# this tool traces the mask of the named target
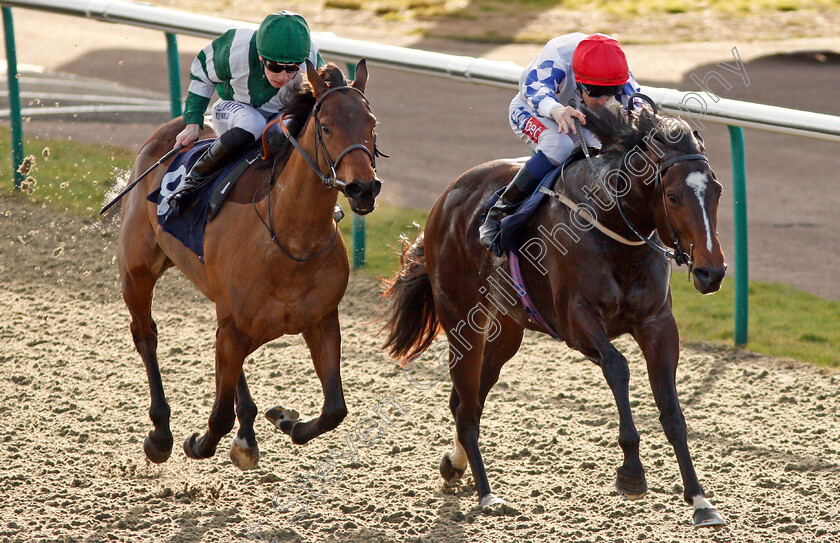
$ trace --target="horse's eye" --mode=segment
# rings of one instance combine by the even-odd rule
[[[322,133],[325,135],[329,135],[330,133],[330,131],[328,127],[324,125],[322,125],[321,130],[322,128]]]
[[[679,200],[676,195],[675,195],[671,193],[667,193],[666,195],[667,197],[669,202],[674,205],[679,205]]]

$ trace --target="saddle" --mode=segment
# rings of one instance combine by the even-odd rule
[[[517,251],[521,244],[521,239],[523,228],[529,221],[531,217],[541,205],[548,195],[539,188],[552,188],[563,169],[584,158],[583,152],[579,147],[565,162],[559,165],[547,175],[543,179],[533,194],[526,199],[514,213],[503,218],[501,222],[500,247],[503,252]],[[481,220],[483,221],[489,210],[496,202],[507,187],[502,187],[490,198]],[[591,149],[589,153],[593,156],[597,153],[597,149]]]
[[[167,196],[180,188],[193,165],[212,143],[212,139],[198,141],[187,151],[177,154],[162,178],[160,187],[147,196],[147,200],[157,204],[157,219],[163,231],[172,235],[200,257],[203,261],[203,241],[206,224],[215,218],[240,176],[251,166],[266,167],[276,160],[275,167],[282,168],[290,154],[291,147],[283,137],[275,137],[266,131],[261,141],[256,142],[244,150],[241,155],[228,162],[209,176],[206,182],[196,189],[193,206],[179,214],[173,213],[168,204]]]

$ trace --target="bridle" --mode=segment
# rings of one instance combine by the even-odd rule
[[[323,138],[323,127],[318,116],[319,110],[325,98],[336,91],[354,91],[360,94],[365,104],[369,107],[369,102],[362,91],[355,87],[347,85],[329,89],[318,97],[312,111],[312,115],[315,128],[315,157],[314,161],[291,134],[283,121],[286,117],[285,115],[271,122],[269,126],[279,122],[283,135],[295,148],[309,165],[325,186],[343,190],[347,186],[347,182],[337,178],[336,168],[342,159],[351,152],[358,149],[367,154],[371,162],[372,167],[376,172],[376,156],[389,157],[376,147],[376,137],[374,132],[374,149],[373,153],[366,145],[360,143],[351,145],[344,149],[335,160],[330,157]],[[319,154],[323,154],[329,169],[328,173],[323,173],[318,165]]]
[[[617,182],[613,191],[610,190],[593,163],[578,119],[574,118],[582,149],[586,159],[601,188],[611,201],[615,203],[623,220],[632,233],[648,246],[667,260],[672,260],[678,265],[687,265],[690,273],[693,266],[693,244],[687,253],[681,244],[673,226],[668,210],[664,187],[662,183],[662,174],[670,167],[681,162],[699,160],[709,163],[707,157],[702,154],[689,154],[677,155],[657,164],[657,169],[654,180],[654,191],[660,191],[662,195],[663,207],[669,231],[675,246],[673,251],[656,243],[648,236],[641,234],[626,215],[621,204],[621,200]],[[639,97],[653,104],[651,98],[636,92],[631,98],[631,105],[634,98]],[[628,153],[622,157],[619,167],[619,178],[621,178],[624,166]],[[571,105],[575,106],[573,99]],[[654,114],[656,109],[654,104]]]
[[[687,264],[690,270],[693,266],[693,244],[688,254],[681,244],[673,226],[668,209],[664,187],[661,180],[663,172],[675,164],[681,162],[699,160],[709,163],[707,157],[701,154],[685,154],[673,157],[657,165],[657,169],[654,181],[654,192],[658,191],[662,194],[663,207],[670,236],[674,242],[675,252],[659,245],[646,236],[642,235],[630,221],[624,212],[618,192],[618,187],[615,188],[614,200],[621,216],[625,223],[637,237],[663,256],[664,258],[673,260],[678,265]],[[619,178],[623,169],[626,156],[622,158],[619,168]],[[602,189],[607,190],[603,180],[598,176]]]
[[[297,140],[289,131],[285,123],[286,115],[281,116],[269,123],[264,131],[264,135],[272,125],[279,124],[283,134],[309,165],[325,186],[331,187],[343,192],[348,183],[337,178],[336,167],[347,154],[354,150],[363,150],[370,159],[372,167],[376,172],[376,156],[389,157],[377,149],[374,132],[374,149],[373,153],[365,144],[353,144],[344,149],[334,161],[330,157],[323,139],[323,128],[318,117],[319,109],[326,97],[335,91],[348,90],[358,92],[369,109],[369,102],[361,90],[349,85],[345,85],[329,89],[318,97],[313,107],[312,114],[315,130],[315,161],[310,157]],[[256,197],[260,190],[254,193],[253,204],[259,218],[267,229],[273,241],[287,257],[297,262],[307,262],[327,252],[333,247],[338,235],[338,224],[334,225],[333,237],[326,247],[311,255],[301,258],[292,255],[280,242],[273,227],[271,209],[271,197],[268,198],[268,223],[263,219],[256,207]],[[319,146],[329,168],[329,173],[325,174],[318,165]],[[267,140],[263,139],[264,161],[269,158]],[[274,181],[274,170],[276,166],[277,158],[275,157],[269,183],[265,188],[271,185]]]

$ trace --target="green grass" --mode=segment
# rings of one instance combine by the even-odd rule
[[[750,282],[750,293],[748,350],[780,357],[788,357],[829,367],[840,367],[840,302],[829,301],[785,285],[759,282]],[[0,186],[0,193],[11,197],[32,199],[59,210],[66,210],[89,217],[96,216],[116,178],[129,170],[134,158],[132,153],[121,149],[63,141],[28,139],[25,144],[26,153],[35,156],[35,168],[28,174],[38,182],[30,194],[12,191],[9,152],[0,157],[0,169],[6,173]],[[683,341],[703,341],[732,346],[734,322],[734,283],[731,277],[726,279],[720,292],[707,296],[699,295],[686,280],[686,272],[681,269],[671,277],[675,313]],[[374,212],[365,218],[366,236],[366,273],[378,278],[392,276],[397,267],[401,235],[413,239],[428,217],[427,211],[405,209],[381,203]],[[352,214],[340,223],[352,262]],[[0,133],[0,147],[10,149],[8,131]],[[49,159],[44,159],[41,152],[49,148]],[[339,201],[348,212],[346,201],[342,196]]]
[[[410,210],[386,204],[377,204],[375,211],[364,218],[366,238],[365,247],[365,271],[377,278],[388,277],[394,274],[398,264],[401,247],[400,236],[406,236],[412,240],[417,236],[420,226],[424,225],[428,216],[428,211]],[[353,218],[345,199],[340,198],[339,202],[347,213],[347,217],[340,223],[342,234],[348,247],[348,253],[352,263],[352,251],[353,239],[352,230]]]
[[[840,367],[840,302],[830,301],[784,284],[752,281],[749,286],[748,337],[747,349],[779,357],[789,357],[831,367]],[[731,277],[726,279],[720,292],[709,296],[700,295],[686,280],[685,271],[678,271],[672,276],[672,289],[675,315],[683,338],[689,341],[708,341],[731,345],[733,340],[734,322],[734,282]]]
[[[35,201],[59,210],[66,210],[89,217],[95,217],[104,203],[105,195],[119,177],[127,175],[134,162],[134,154],[121,148],[72,142],[67,140],[48,140],[36,138],[25,138],[24,145],[25,155],[33,157],[34,166],[27,174],[28,179],[22,185],[23,191],[14,191],[11,170],[11,157],[9,152],[0,154],[0,172],[3,172],[0,194]],[[0,149],[11,149],[8,129],[0,132]]]

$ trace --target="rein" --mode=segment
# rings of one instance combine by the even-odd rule
[[[272,187],[274,176],[274,171],[279,157],[275,157],[272,167],[269,183],[264,186],[255,192],[252,198],[252,204],[257,215],[260,220],[269,232],[271,239],[288,258],[301,263],[309,261],[325,253],[332,248],[337,238],[338,230],[337,221],[334,225],[334,229],[333,236],[329,244],[323,249],[309,256],[301,258],[293,256],[280,242],[273,227],[271,216],[271,198],[269,194],[267,205],[268,223],[263,219],[256,205],[256,197],[262,190]]]
[[[626,215],[622,207],[617,184],[613,195],[592,162],[589,151],[582,132],[582,128],[579,120],[574,118],[578,136],[585,156],[591,170],[598,181],[600,186],[611,201],[615,203],[624,222],[634,235],[639,238],[642,242],[628,243],[634,245],[646,244],[665,259],[673,260],[678,265],[687,264],[690,271],[693,265],[692,255],[684,250],[674,229],[668,211],[664,188],[661,181],[661,176],[664,171],[676,163],[694,160],[701,160],[708,163],[707,156],[700,154],[691,154],[675,156],[657,165],[654,190],[661,189],[664,209],[670,233],[675,245],[675,252],[658,244],[639,232]],[[623,170],[624,163],[627,155],[625,155],[619,163],[619,175]],[[571,100],[570,106],[575,107],[575,101]],[[641,96],[639,92],[633,96]]]
[[[377,150],[374,138],[374,150],[373,154],[364,144],[355,144],[348,147],[341,152],[334,162],[327,152],[322,133],[322,127],[318,118],[318,110],[325,97],[334,91],[345,90],[358,91],[367,106],[370,104],[362,91],[354,87],[346,85],[329,89],[317,99],[312,112],[316,131],[315,144],[315,160],[313,160],[296,139],[292,136],[284,122],[286,115],[281,116],[269,123],[264,131],[265,134],[271,126],[279,123],[284,136],[301,155],[325,186],[341,190],[348,184],[344,181],[337,179],[335,168],[344,156],[356,149],[363,150],[370,158],[374,170],[376,169],[375,162],[375,155],[389,157]],[[288,258],[300,263],[309,261],[329,251],[336,242],[338,235],[338,226],[334,218],[334,226],[333,237],[326,247],[311,255],[301,258],[294,256],[281,244],[273,227],[271,209],[271,196],[268,197],[267,209],[268,223],[264,220],[256,206],[256,198],[257,194],[274,183],[274,175],[278,157],[274,158],[269,183],[254,193],[252,203],[260,220],[267,229],[272,240]],[[329,174],[323,173],[317,163],[319,145],[329,167]],[[263,147],[264,152],[263,159],[267,160],[269,156],[267,143],[264,138]]]

